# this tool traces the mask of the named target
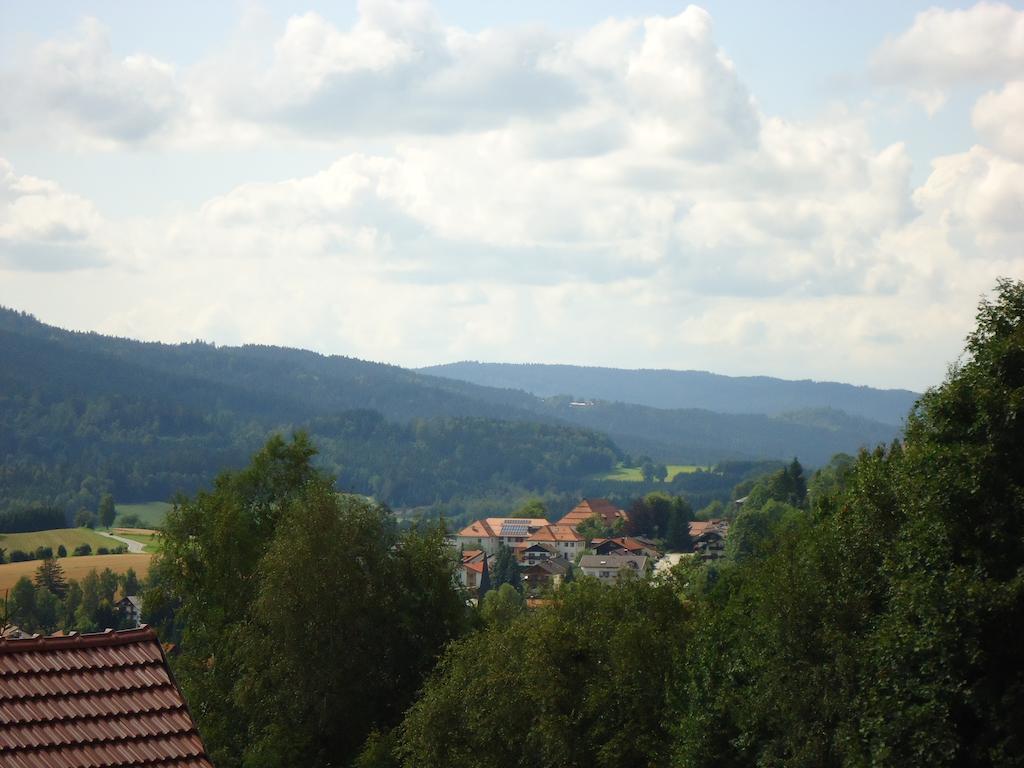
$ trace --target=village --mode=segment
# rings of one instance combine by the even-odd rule
[[[660,543],[643,535],[626,535],[630,520],[629,513],[606,499],[584,499],[555,523],[544,518],[492,517],[478,520],[449,536],[448,541],[460,554],[457,578],[474,600],[479,600],[497,584],[494,576],[503,554],[515,564],[516,575],[525,595],[535,598],[578,576],[591,577],[605,584],[613,584],[624,578],[646,578],[688,556],[706,562],[724,557],[729,525],[727,520],[688,521],[691,552],[666,552]],[[585,535],[596,530],[612,534],[605,536]]]

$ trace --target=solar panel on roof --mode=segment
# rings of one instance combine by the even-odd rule
[[[500,532],[500,536],[507,537],[523,537],[528,535],[528,521],[520,519],[508,520],[503,521]]]

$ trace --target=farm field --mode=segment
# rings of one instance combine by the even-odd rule
[[[107,567],[117,573],[124,573],[132,567],[141,579],[147,574],[152,554],[143,554],[130,554],[74,557],[60,558],[57,561],[61,566],[67,579],[81,580],[91,570],[101,571]],[[11,588],[22,576],[33,577],[41,561],[28,561],[16,563],[0,564],[0,594]]]
[[[630,467],[618,466],[610,472],[599,476],[597,479],[631,482],[643,482],[643,477],[640,467]],[[667,480],[670,481],[680,474],[689,474],[705,468],[694,465],[666,465],[667,471]]]
[[[115,507],[118,517],[115,521],[115,525],[119,525],[121,516],[127,514],[135,514],[144,526],[155,528],[161,526],[167,513],[172,507],[170,503],[159,501],[152,501],[143,503],[127,504],[116,504]]]
[[[33,532],[0,534],[0,546],[6,550],[8,558],[12,551],[19,550],[30,552],[41,546],[48,546],[52,548],[55,554],[60,545],[64,545],[69,554],[79,545],[88,544],[95,550],[99,547],[113,548],[119,546],[118,542],[100,535],[94,531],[87,528],[68,528]]]
[[[150,529],[130,528],[114,528],[110,531],[116,535],[121,537],[142,543],[144,546],[144,551],[148,553],[156,552],[158,549],[158,532]]]

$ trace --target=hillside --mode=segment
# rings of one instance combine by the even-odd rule
[[[887,441],[898,433],[894,427],[830,410],[773,417],[599,402],[588,408],[574,408],[566,397],[541,398],[521,391],[489,387],[423,374],[393,366],[287,348],[261,346],[221,347],[199,342],[183,344],[148,343],[53,328],[26,314],[0,309],[0,498],[6,507],[56,504],[72,515],[80,506],[94,508],[99,494],[111,490],[119,503],[168,499],[178,491],[190,493],[205,484],[222,468],[241,466],[272,432],[306,428],[321,451],[319,460],[344,489],[375,496],[397,507],[415,507],[474,497],[511,498],[528,493],[578,493],[587,490],[589,479],[610,469],[628,453],[667,462],[711,465],[724,459],[787,459],[797,454],[809,466],[824,463],[834,453]]]
[[[890,425],[900,425],[918,395],[906,390],[885,390],[834,382],[792,381],[762,376],[732,377],[705,372],[643,369],[638,370],[562,365],[460,362],[418,369],[423,373],[485,386],[520,390],[542,397],[565,395],[582,400],[592,399],[635,404],[662,409],[699,409],[723,413],[777,415],[808,409],[831,409]]]

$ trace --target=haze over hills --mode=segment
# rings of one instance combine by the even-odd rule
[[[901,425],[919,394],[903,389],[879,389],[842,383],[805,380],[794,381],[762,376],[734,377],[694,370],[628,369],[566,365],[462,362],[419,368],[420,372],[486,386],[521,390],[542,397],[569,395],[583,400],[595,399],[642,405],[663,409],[703,409],[722,413],[778,415],[800,410],[829,408],[886,424]]]
[[[0,456],[4,456],[0,487],[5,503],[58,503],[71,510],[105,490],[114,490],[119,501],[166,499],[178,490],[192,492],[226,466],[240,466],[271,432],[305,428],[321,450],[320,463],[339,478],[340,487],[376,496],[396,506],[428,505],[461,496],[584,492],[590,480],[623,459],[645,455],[662,462],[710,465],[722,460],[788,459],[795,455],[810,466],[823,464],[835,453],[891,440],[898,428],[833,409],[809,409],[784,415],[720,413],[699,409],[658,409],[646,405],[601,401],[585,408],[573,407],[567,397],[548,397],[429,375],[395,366],[286,348],[264,346],[220,347],[207,343],[161,344],[60,330],[22,313],[0,309]]]

